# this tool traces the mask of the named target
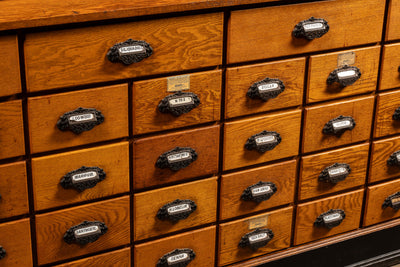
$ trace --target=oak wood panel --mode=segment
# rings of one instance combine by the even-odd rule
[[[251,258],[289,247],[290,245],[292,223],[293,207],[289,207],[283,209],[246,218],[227,223],[220,224],[219,239],[219,247],[218,256],[219,254],[218,266],[220,266]],[[260,218],[266,218],[267,224],[260,228],[273,230],[274,236],[267,245],[255,251],[247,247],[243,248],[238,247],[239,242],[244,235],[254,230],[251,226],[253,221]]]
[[[173,71],[178,71],[222,64],[222,43],[223,19],[222,12],[202,15],[136,22],[111,25],[28,34],[25,41],[25,52],[27,83],[27,87],[30,92],[76,85],[120,79],[124,79]],[[143,40],[149,43],[154,50],[153,55],[140,62],[127,66],[121,63],[111,63],[106,56],[108,50],[117,43],[123,42],[130,38],[136,40]]]
[[[365,184],[369,153],[369,144],[365,144],[343,148],[309,156],[302,157],[301,168],[299,182],[299,193],[298,198],[301,200],[343,190],[362,185]],[[322,182],[318,180],[319,174],[326,168],[336,163],[345,163],[350,165],[351,171],[345,180],[341,181],[336,184],[334,184],[327,182]]]
[[[189,74],[190,84],[190,90],[186,91],[196,94],[200,100],[200,104],[188,113],[182,115],[178,117],[168,113],[161,113],[158,109],[158,105],[163,98],[174,93],[167,91],[168,78],[162,78],[144,81],[133,82],[133,116],[134,134],[139,134],[169,129],[220,120],[222,70],[203,72],[199,73]]]
[[[371,96],[351,100],[336,102],[328,104],[324,104],[317,106],[305,108],[305,121],[303,129],[303,153],[310,152],[327,148],[331,148],[342,145],[349,144],[360,141],[367,140],[370,136],[374,103],[374,97]],[[356,125],[354,129],[345,131],[341,136],[324,134],[322,131],[325,124],[341,115],[346,116],[351,116],[355,121]]]
[[[35,158],[32,159],[32,170],[34,198],[35,209],[40,210],[95,199],[129,191],[129,145],[127,141],[120,143],[58,154]],[[59,184],[64,175],[74,170],[78,169],[83,166],[90,167],[98,167],[104,170],[106,177],[103,181],[99,182],[95,187],[80,191],[73,189],[65,189]]]
[[[296,180],[296,174],[297,164],[296,160],[292,160],[286,162],[265,166],[243,171],[222,175],[221,179],[220,196],[220,219],[223,220],[274,207],[294,202],[294,196]],[[245,201],[241,200],[241,196],[244,190],[248,187],[259,182],[260,181],[267,182],[271,182],[275,184],[277,188],[277,192],[269,199],[260,203],[249,201]]]
[[[38,261],[39,265],[83,255],[128,244],[130,241],[129,196],[125,196],[116,199],[108,200],[44,214],[36,215],[36,233]],[[65,232],[71,227],[79,224],[85,221],[100,221],[105,223],[109,230],[96,241],[83,246],[76,244],[67,244],[63,239]]]
[[[333,53],[311,56],[310,58],[309,79],[307,91],[307,103],[333,99],[341,97],[353,95],[370,92],[376,90],[380,53],[380,46],[375,46],[373,47],[342,51]],[[354,66],[360,68],[361,76],[354,84],[344,87],[342,87],[339,83],[327,84],[327,79],[330,73],[336,69],[342,67],[342,65],[338,65],[339,57],[344,54],[354,52],[355,54],[355,63],[348,66]]]
[[[18,40],[16,35],[12,35],[8,36],[0,36],[0,47],[2,48],[0,51],[0,58],[2,59],[0,65],[0,73],[2,73],[0,80],[0,96],[5,96],[20,93],[21,91],[20,70],[19,65],[19,61]]]
[[[381,137],[389,135],[396,134],[400,133],[400,122],[392,119],[393,113],[394,115],[396,109],[400,107],[400,92],[398,89],[397,91],[386,93],[382,93],[377,96],[377,103],[375,121],[374,133],[374,137]]]
[[[298,154],[298,149],[300,136],[301,110],[295,110],[289,112],[259,116],[233,122],[225,123],[224,132],[224,146],[223,151],[224,155],[223,162],[223,169],[227,170],[282,158],[293,156]],[[244,146],[247,140],[253,135],[260,133],[265,130],[268,131],[274,131],[280,134],[282,141],[272,150],[263,153],[253,150],[247,150]]]
[[[389,4],[389,8],[386,33],[385,39],[387,40],[391,40],[400,39],[400,1],[398,0],[391,0]]]
[[[213,177],[208,179],[154,190],[134,195],[134,205],[133,209],[134,217],[134,237],[135,241],[167,233],[216,221],[217,197],[217,177]],[[156,217],[158,210],[166,204],[172,202],[177,199],[188,199],[194,201],[197,207],[195,211],[187,218],[176,222],[172,222],[168,220],[161,220]]]
[[[309,52],[376,42],[380,42],[384,14],[385,0],[355,0],[351,1],[339,0],[289,5],[277,6],[255,9],[233,11],[229,20],[227,57],[228,63],[232,63]],[[329,32],[320,38],[309,41],[305,39],[299,39],[292,37],[292,32],[296,24],[311,17],[322,18],[327,21],[330,27]],[[292,14],[288,18],[287,14]]]
[[[400,75],[398,69],[400,65],[400,44],[389,44],[384,46],[383,53],[381,63],[381,69],[380,84],[379,89],[382,90],[400,87]]]
[[[160,185],[172,182],[209,174],[216,174],[218,171],[219,145],[219,135],[220,129],[219,125],[211,126],[167,134],[134,140],[133,157],[134,187],[138,189],[156,185]],[[175,148],[176,147],[190,147],[196,151],[198,158],[187,167],[178,171],[173,171],[167,168],[161,169],[155,166],[155,164],[160,155]]]
[[[363,199],[363,189],[335,196],[298,205],[295,226],[294,245],[297,245],[341,233],[356,229],[359,227]],[[346,215],[341,224],[331,229],[324,227],[317,227],[313,225],[314,222],[320,214],[326,212],[331,209],[343,209]]]
[[[74,146],[128,136],[128,88],[126,84],[123,84],[79,91],[28,98],[28,108],[29,128],[31,151],[35,153]],[[62,131],[57,128],[56,124],[60,116],[67,112],[77,109],[78,107],[89,108],[94,108],[101,111],[105,118],[103,123],[94,127],[92,130],[77,134],[70,131]]]
[[[305,64],[305,58],[299,58],[268,63],[230,68],[226,70],[225,111],[225,118],[230,118],[238,116],[293,106],[301,105],[303,96]],[[278,78],[285,84],[285,90],[277,97],[266,102],[259,99],[250,99],[246,94],[251,85],[266,78]]]

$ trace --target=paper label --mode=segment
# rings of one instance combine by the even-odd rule
[[[97,172],[91,171],[90,172],[86,172],[73,175],[72,178],[72,182],[80,182],[88,180],[91,180],[98,177]]]
[[[270,239],[269,238],[269,237],[267,233],[260,233],[258,234],[252,235],[248,237],[249,241],[250,244],[255,243],[266,240]]]
[[[343,167],[336,167],[338,168],[330,169],[328,172],[329,176],[332,177],[340,175],[345,174],[347,173],[347,169]]]
[[[335,122],[332,124],[334,129],[337,129],[346,128],[350,126],[351,126],[351,122],[348,120],[342,120],[344,121]]]
[[[348,70],[346,71],[341,71],[337,73],[338,77],[341,78],[347,78],[356,76],[356,72],[353,70]]]
[[[119,54],[122,55],[128,55],[141,53],[145,52],[145,48],[142,46],[138,45],[134,45],[132,46],[120,47],[118,50]]]
[[[308,31],[313,31],[320,30],[325,28],[324,24],[320,22],[315,22],[317,23],[310,23],[306,24],[303,26],[305,31],[307,32]]]
[[[265,136],[257,137],[255,140],[257,145],[261,145],[270,143],[275,142],[276,139],[275,136],[271,135],[267,135]]]
[[[260,186],[262,187],[258,187],[254,188],[251,190],[252,196],[257,196],[266,194],[272,191],[270,186]]]
[[[276,83],[268,83],[266,84],[262,84],[258,86],[258,90],[261,91],[267,91],[276,89],[280,86]]]
[[[341,219],[341,215],[339,213],[335,213],[333,214],[327,215],[323,217],[324,222],[327,223]]]
[[[190,211],[191,209],[190,205],[188,204],[180,204],[182,205],[178,205],[170,207],[167,210],[168,214],[182,213],[183,212]]]
[[[69,121],[71,124],[75,124],[82,123],[89,121],[96,121],[96,119],[93,113],[88,113],[84,114],[74,115],[69,117]]]
[[[167,157],[168,162],[172,163],[175,162],[191,159],[191,155],[190,153],[185,151],[185,152],[176,153],[168,156]]]
[[[94,225],[95,226],[90,226],[83,228],[78,229],[74,231],[74,234],[76,238],[81,237],[91,235],[95,233],[100,233],[100,228],[98,226]]]
[[[266,216],[262,216],[249,220],[249,230],[255,229],[258,228],[266,227],[268,223],[268,215],[264,215]]]
[[[343,53],[338,55],[338,64],[337,62],[338,67],[340,67],[346,65],[351,65],[355,64],[356,59],[356,55],[355,52],[346,52],[348,53]]]
[[[176,76],[168,77],[167,80],[167,91],[170,92],[182,91],[186,90],[190,90],[190,75],[179,75],[181,76]]]
[[[186,261],[189,257],[190,256],[186,253],[182,253],[172,256],[168,257],[167,260],[168,265],[175,264],[179,262],[181,262]]]
[[[178,97],[169,100],[169,105],[172,107],[181,106],[190,104],[194,104],[193,98],[191,97]]]

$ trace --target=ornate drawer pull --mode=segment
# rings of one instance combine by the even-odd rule
[[[277,79],[265,78],[265,79],[257,82],[250,86],[249,90],[248,88],[247,96],[252,99],[260,99],[265,102],[269,100],[270,99],[276,98],[278,95],[284,91],[285,87],[284,83],[281,80]]]
[[[276,193],[277,189],[276,185],[274,183],[270,182],[263,182],[261,181],[257,183],[246,188],[243,192],[241,196],[241,199],[245,201],[253,201],[259,203],[266,200],[270,199],[271,196]]]
[[[185,219],[198,208],[194,201],[190,200],[184,200],[176,199],[176,200],[167,204],[166,204],[159,209],[156,215],[158,219],[163,220],[169,220],[173,222],[177,222],[177,221]]]
[[[149,43],[141,40],[136,40],[128,39],[127,41],[116,44],[108,50],[107,56],[108,60],[114,63],[119,62],[123,63],[125,65],[129,65],[133,63],[137,63],[148,57],[152,55],[153,50]]]
[[[83,166],[80,168],[72,171],[65,174],[63,178],[61,179],[60,184],[64,189],[68,189],[73,188],[79,191],[83,191],[86,189],[94,187],[99,182],[105,179],[106,173],[101,168],[97,167],[87,167]]]
[[[323,133],[326,134],[330,134],[339,136],[348,130],[352,130],[356,125],[356,124],[354,120],[351,116],[344,116],[340,115],[340,116],[327,122],[323,128]]]
[[[88,131],[92,129],[97,125],[101,124],[104,120],[104,117],[101,112],[93,108],[84,108],[80,107],[72,111],[64,113],[57,122],[57,126],[61,131],[65,131],[69,130],[76,134],[79,134],[85,131]]]
[[[393,115],[392,114],[392,119],[395,120],[400,121],[400,107],[398,107],[395,111]]]
[[[361,72],[358,67],[352,66],[347,66],[348,65],[336,69],[330,73],[327,79],[327,84],[329,85],[334,83],[338,83],[343,87],[349,86],[355,83],[361,76]]]
[[[335,184],[339,182],[339,181],[343,181],[351,172],[351,169],[349,164],[341,163],[336,163],[326,168],[320,173],[319,177],[319,181],[328,182]]]
[[[0,247],[0,260],[4,258],[6,255],[6,251],[1,245]]]
[[[329,229],[330,229],[337,226],[341,224],[341,223],[345,218],[345,214],[344,210],[340,209],[330,209],[330,210],[318,216],[314,223],[314,226],[321,227],[325,227]]]
[[[274,237],[274,234],[271,229],[263,229],[257,228],[257,229],[251,232],[244,235],[241,239],[239,243],[239,247],[249,247],[253,250],[256,250],[267,245],[270,240]]]
[[[177,117],[181,115],[189,112],[200,104],[200,100],[196,94],[189,92],[183,92],[179,91],[171,95],[166,96],[165,98],[161,100],[158,106],[159,111],[163,113],[169,113]]]
[[[384,201],[382,205],[382,209],[384,209],[388,207],[390,207],[396,211],[400,209],[400,192],[397,192],[387,197]]]
[[[182,249],[177,249],[162,256],[157,263],[156,267],[184,267],[188,265],[195,257],[196,256],[195,252],[192,249],[186,248]]]
[[[174,171],[177,171],[181,169],[185,168],[188,166],[198,158],[197,154],[195,150],[189,147],[177,147],[160,155],[156,163],[156,167],[161,168],[161,169],[168,168]]]
[[[311,17],[310,19],[299,22],[295,27],[292,33],[295,38],[303,38],[308,40],[312,40],[316,38],[320,38],[321,37],[329,31],[329,26],[327,21],[321,18],[317,18]]]
[[[98,238],[106,233],[108,229],[106,225],[102,222],[98,221],[85,221],[80,224],[72,227],[68,229],[63,238],[65,242],[69,244],[74,243],[83,245],[94,242],[99,239]]]
[[[400,166],[400,150],[397,151],[390,155],[389,159],[387,161],[387,165],[392,166]]]
[[[250,137],[245,144],[245,148],[249,150],[256,150],[261,153],[274,149],[277,145],[281,143],[281,138],[279,133],[271,131],[263,131]]]

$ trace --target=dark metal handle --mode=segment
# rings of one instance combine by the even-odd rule
[[[0,260],[4,258],[6,255],[6,251],[1,245],[0,247]]]
[[[253,201],[259,203],[266,200],[270,199],[271,196],[277,192],[277,188],[275,184],[271,182],[263,182],[261,181],[257,183],[246,188],[243,192],[241,196],[241,199],[245,201]]]
[[[352,130],[356,125],[355,120],[350,116],[344,116],[340,115],[340,116],[327,122],[323,128],[323,133],[325,134],[338,135],[338,136],[342,134],[346,131],[348,130]]]
[[[398,121],[400,121],[400,107],[398,107],[395,111],[393,115],[392,114],[392,119]]]
[[[108,60],[114,63],[119,62],[123,63],[125,65],[129,65],[133,63],[137,63],[148,57],[152,55],[153,50],[149,43],[141,40],[136,40],[128,39],[127,41],[116,44],[108,50],[107,56]]]
[[[168,168],[174,171],[178,171],[179,170],[187,167],[188,166],[197,159],[198,156],[195,150],[189,147],[177,147],[160,155],[156,163],[156,167],[161,168],[161,169]]]
[[[279,133],[271,131],[263,131],[259,133],[254,135],[249,138],[248,139],[245,144],[245,148],[249,150],[256,150],[261,153],[274,149],[277,145],[281,143],[281,138]]]
[[[177,249],[162,256],[157,263],[156,267],[184,267],[188,265],[195,257],[196,256],[195,252],[191,249],[187,248],[183,248],[185,249]]]
[[[166,204],[159,209],[156,215],[158,219],[163,220],[169,220],[173,222],[177,222],[177,221],[185,219],[198,208],[194,201],[190,200],[183,200],[177,199],[172,202]]]
[[[303,38],[308,40],[312,40],[321,37],[329,31],[329,26],[327,21],[321,18],[317,18],[311,17],[310,19],[299,22],[295,27],[292,33],[295,38]]]
[[[361,77],[361,73],[360,69],[354,66],[346,66],[348,65],[336,69],[330,73],[327,79],[327,84],[329,85],[334,83],[338,83],[343,87],[349,86],[353,84]]]
[[[57,122],[57,126],[61,131],[65,131],[69,130],[76,134],[79,134],[85,131],[88,131],[92,129],[97,125],[101,124],[104,120],[104,116],[100,111],[93,108],[84,108],[80,107],[72,111],[67,112],[62,115]]]
[[[400,150],[397,151],[390,155],[389,159],[387,161],[387,165],[392,166],[400,166]]]
[[[169,113],[177,117],[181,115],[189,112],[200,104],[200,100],[196,94],[189,92],[183,92],[179,91],[171,95],[166,96],[165,98],[161,100],[158,106],[159,111],[163,113]]]
[[[319,181],[328,182],[335,184],[339,182],[339,181],[343,181],[351,172],[351,169],[349,164],[343,163],[336,163],[326,168],[320,173],[319,177]]]
[[[341,224],[341,223],[345,218],[345,214],[344,210],[340,209],[330,209],[330,210],[318,216],[314,223],[314,226],[321,227],[325,227],[329,229],[330,229],[337,226]]]
[[[79,191],[83,191],[86,189],[94,187],[99,182],[105,179],[106,173],[101,168],[97,167],[88,167],[82,166],[81,168],[71,171],[64,175],[60,182],[60,184],[64,189],[68,189],[73,188]]]
[[[277,79],[265,78],[265,79],[257,82],[250,86],[249,90],[248,88],[247,96],[252,99],[260,99],[265,102],[269,100],[270,99],[276,98],[278,95],[284,91],[285,87],[284,83],[279,79]]]
[[[257,229],[251,232],[244,235],[241,239],[239,243],[239,247],[249,247],[253,250],[257,250],[259,248],[266,246],[270,240],[274,237],[274,234],[271,229],[263,229],[257,228]]]
[[[78,244],[83,245],[94,242],[99,239],[98,238],[106,233],[108,229],[104,222],[96,221],[85,221],[80,224],[75,226],[74,226],[67,230],[63,238],[65,242],[69,244],[74,243]]]
[[[384,208],[390,207],[395,210],[399,210],[400,208],[400,192],[397,192],[387,197],[384,201],[382,205],[382,209],[386,209]]]

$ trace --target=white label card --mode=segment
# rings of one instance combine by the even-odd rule
[[[88,114],[83,114],[71,116],[69,117],[69,121],[71,122],[80,123],[82,122],[95,120],[94,114],[90,113],[86,113]]]
[[[186,261],[189,257],[190,256],[186,253],[182,253],[172,256],[168,257],[167,260],[168,265],[174,264],[178,262]]]
[[[78,229],[74,231],[74,234],[76,238],[80,237],[90,235],[94,233],[100,233],[100,228],[96,225],[92,226],[90,226]]]
[[[320,22],[315,22],[317,23],[308,23],[303,26],[305,31],[313,31],[320,30],[325,28],[324,24]]]
[[[120,47],[118,50],[119,54],[122,55],[127,55],[141,53],[145,51],[145,48],[142,46],[138,45],[134,45],[132,46]]]
[[[261,145],[270,143],[275,142],[276,139],[274,135],[267,135],[265,136],[257,137],[255,140],[257,145]]]
[[[269,238],[269,237],[267,233],[260,233],[258,234],[252,235],[248,237],[250,244],[253,243],[254,243],[266,240],[270,239]]]
[[[351,124],[350,120],[342,120],[344,121],[335,122],[332,124],[334,129],[337,129],[346,128],[350,126],[351,126]]]
[[[258,187],[254,188],[251,190],[252,196],[256,196],[263,195],[272,191],[270,186],[261,186],[263,187]]]
[[[325,215],[323,218],[324,222],[327,223],[341,219],[343,217],[338,213],[333,213],[335,214]]]
[[[261,91],[267,91],[276,89],[280,86],[276,83],[268,83],[266,84],[262,84],[258,86],[258,90]]]
[[[182,205],[178,205],[170,207],[167,210],[168,214],[172,214],[184,212],[192,210],[191,209],[191,208],[189,204],[180,204]]]
[[[176,153],[168,156],[167,157],[168,162],[172,163],[173,162],[181,161],[189,159],[191,159],[191,155],[190,153],[185,151],[185,152]]]
[[[353,70],[348,70],[344,71],[339,71],[337,74],[339,78],[347,78],[356,76],[356,72]]]
[[[347,169],[343,167],[336,167],[338,168],[330,169],[328,172],[329,176],[336,176],[341,175],[347,173]]]
[[[91,171],[89,172],[79,173],[72,176],[72,182],[81,182],[86,180],[90,180],[96,178],[97,176],[97,172]]]
[[[180,97],[178,98],[174,98],[169,100],[169,105],[172,107],[181,106],[191,104],[195,103],[194,102],[192,98],[193,97]]]

